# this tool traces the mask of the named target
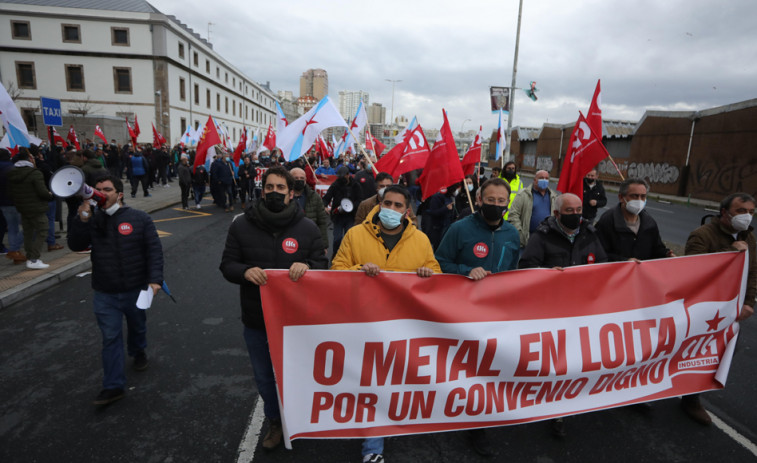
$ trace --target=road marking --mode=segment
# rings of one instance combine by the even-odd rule
[[[724,422],[714,414],[710,412],[713,424],[738,443],[740,444],[748,450],[754,455],[757,456],[757,446],[744,436]]]
[[[647,206],[646,209],[654,210],[660,212],[672,214],[675,212],[667,210],[653,207],[649,206]]]
[[[167,237],[172,235],[171,233],[160,230],[157,230],[159,238]]]
[[[180,217],[169,218],[163,219],[153,220],[154,223],[162,222],[179,220],[188,219],[207,216],[211,216],[211,213],[203,212],[195,210],[185,210],[181,208],[172,208],[177,211],[192,214],[192,215]]]
[[[262,399],[259,395],[249,420],[247,429],[241,442],[238,451],[238,456],[237,463],[245,463],[253,461],[256,447],[261,433],[263,423],[265,419],[263,408],[263,403]]]

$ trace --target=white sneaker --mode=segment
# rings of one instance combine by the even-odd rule
[[[201,205],[199,204],[197,204],[196,207],[197,210],[200,210],[201,209]]]
[[[26,263],[26,267],[30,269],[45,269],[49,267],[49,264],[44,264],[40,259],[32,261],[33,260],[28,260]]]

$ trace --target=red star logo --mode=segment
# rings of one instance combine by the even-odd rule
[[[305,126],[303,129],[302,134],[304,135],[309,125],[312,124],[319,122],[315,120],[314,119],[315,115],[312,116],[310,120],[307,121]]]
[[[707,320],[706,322],[708,325],[708,330],[706,331],[717,331],[719,323],[725,319],[725,317],[723,317],[719,316],[719,309],[716,313],[716,314],[712,320]]]

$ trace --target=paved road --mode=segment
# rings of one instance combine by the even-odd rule
[[[268,462],[359,462],[359,440],[302,440],[294,442],[294,449],[264,453],[259,446],[258,423],[250,418],[258,400],[241,334],[237,288],[224,280],[217,268],[231,215],[211,208],[209,217],[171,209],[153,214],[159,230],[168,233],[162,240],[165,252],[167,281],[180,304],[173,304],[162,294],[148,314],[150,368],[144,373],[128,371],[128,397],[100,411],[90,404],[100,387],[99,334],[91,310],[90,276],[75,278],[0,312],[0,462],[144,461],[149,462],[237,462],[244,435],[250,436],[243,461]],[[464,431],[390,438],[386,444],[386,457],[389,462],[464,461],[584,462],[589,461],[756,461],[757,455],[717,427],[704,428],[689,420],[679,411],[677,399],[655,402],[650,416],[625,408],[586,414],[567,419],[568,437],[562,441],[551,438],[548,423],[537,423],[490,430],[499,452],[495,459],[480,458],[471,452]],[[725,423],[752,443],[757,441],[757,415],[753,403],[757,338],[754,325],[757,319],[745,323],[726,390],[706,394],[706,404]]]

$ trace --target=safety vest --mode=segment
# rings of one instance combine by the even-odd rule
[[[523,188],[523,184],[518,174],[516,174],[515,178],[509,182],[511,190],[508,206],[508,209],[512,204],[514,199],[517,193]],[[508,211],[504,216],[504,220],[508,219],[509,212],[509,208]],[[502,174],[500,178],[507,181]]]

